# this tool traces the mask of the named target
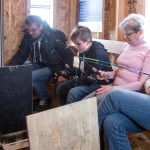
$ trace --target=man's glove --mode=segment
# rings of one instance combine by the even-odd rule
[[[70,78],[74,76],[80,76],[81,75],[81,71],[79,69],[75,68],[69,68],[67,69],[66,69],[62,71],[60,71],[60,74],[66,78]]]

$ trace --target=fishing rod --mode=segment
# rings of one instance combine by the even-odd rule
[[[99,75],[100,75],[100,71],[99,73],[98,70],[94,67],[93,67],[86,61],[85,61],[86,60],[78,55],[77,56],[76,53],[69,47],[68,46],[68,45],[63,43],[62,41],[57,38],[52,34],[50,33],[46,33],[49,34],[55,39],[52,40],[57,40],[55,41],[59,43],[57,44],[61,44],[60,45],[65,47],[66,51],[67,49],[74,54],[74,57],[76,55],[79,59],[83,61],[84,61],[85,64],[89,66],[93,72]],[[108,79],[105,75],[104,79],[108,84],[109,80]],[[68,70],[70,68],[68,64],[65,64],[65,67],[66,65]],[[60,57],[61,57],[61,56],[60,55]]]
[[[139,73],[140,73],[150,76],[150,74],[148,73],[143,72],[132,68],[123,66],[121,65],[115,64],[108,62],[100,60],[88,58],[86,57],[83,59],[90,60],[91,64],[93,61],[93,64],[95,60],[97,63],[100,62],[106,64],[107,64],[114,66],[118,66],[117,67],[126,69],[132,71]]]
[[[143,72],[132,68],[123,66],[121,65],[115,64],[101,60],[98,60],[90,58],[83,57],[83,58],[78,55],[76,55],[76,54],[70,47],[69,48],[67,44],[65,44],[54,36],[53,34],[49,33],[57,42],[64,46],[65,46],[66,51],[67,49],[73,53],[75,57],[75,54],[80,60],[84,61],[84,63],[90,67],[95,74],[96,72],[99,76],[100,74],[96,68],[91,66],[86,60],[90,60],[91,63],[94,63],[91,61],[96,61],[97,63],[101,62],[102,63],[107,65],[105,66],[111,67],[109,66],[108,65],[108,64],[114,66],[121,68],[122,68],[132,71],[139,73],[140,73],[150,76],[150,74],[148,73]],[[109,82],[108,78],[106,77],[104,77],[106,82]]]
[[[49,34],[56,40],[56,43],[57,41],[59,45],[60,43],[60,45],[65,47],[66,51],[67,49],[74,54],[72,55],[75,56],[76,56],[80,59],[86,63],[86,65],[87,65],[91,68],[93,68],[91,65],[86,62],[83,58],[78,55],[66,44],[65,44],[53,35],[54,34],[48,33]],[[95,66],[94,68],[96,69]],[[68,51],[67,50],[67,52],[68,52]]]

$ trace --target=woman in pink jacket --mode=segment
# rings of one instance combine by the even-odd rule
[[[97,97],[98,103],[99,103],[104,96],[110,91],[113,89],[124,89],[134,91],[141,91],[142,88],[144,83],[148,76],[148,75],[142,73],[140,72],[145,72],[149,74],[150,74],[150,46],[144,39],[144,18],[142,15],[136,14],[131,14],[125,18],[120,24],[120,27],[125,38],[127,42],[123,47],[119,56],[117,60],[117,64],[125,67],[134,69],[140,71],[138,72],[129,70],[121,67],[117,70],[109,72],[99,71],[101,76],[97,76],[98,81],[99,80],[104,80],[104,76],[106,77],[107,75],[108,79],[114,79],[114,81],[112,85],[101,85],[101,88],[98,89],[94,92],[84,98],[85,99],[95,96]]]

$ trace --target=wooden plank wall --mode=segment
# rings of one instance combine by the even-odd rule
[[[24,24],[23,23],[27,15],[27,9],[26,4],[27,0],[3,0],[2,4],[3,8],[3,65],[7,65],[7,64],[18,49],[21,39],[23,35],[24,34],[20,31],[24,28]]]
[[[15,54],[21,41],[23,34],[24,33],[20,32],[24,27],[24,21],[27,16],[29,13],[29,4],[30,0],[3,0],[3,65],[7,65],[7,64]],[[136,4],[132,0],[104,0],[103,5],[104,3],[103,14],[103,32],[101,33],[93,33],[93,37],[98,38],[113,40],[125,41],[118,26],[124,17],[133,12],[139,13],[144,15],[145,9],[145,0],[136,0]],[[54,0],[53,16],[54,22],[53,24],[55,29],[56,28],[62,30],[66,35],[69,38],[70,33],[74,27],[78,24],[78,14],[79,0]],[[132,4],[128,2],[133,2]]]
[[[105,4],[104,21],[104,39],[116,40],[123,41],[124,41],[123,35],[122,34],[119,28],[119,24],[128,14],[133,13],[138,13],[144,15],[145,15],[145,0],[135,0],[137,1],[131,0],[105,0]]]
[[[104,32],[103,30],[104,34],[104,39],[114,39],[115,33],[114,35],[115,31],[116,23],[115,24],[116,20],[116,2],[117,4],[116,0],[105,0],[104,16]]]
[[[3,66],[6,66],[15,54],[17,51],[22,38],[23,34],[24,33],[20,32],[24,27],[24,21],[29,14],[30,12],[29,8],[30,4],[30,0],[3,0]],[[69,38],[70,33],[75,26],[77,25],[78,15],[78,10],[79,0],[55,0],[53,1],[54,5],[54,9],[53,7],[54,13],[54,28],[56,28],[62,30],[66,35]]]
[[[53,22],[54,20],[53,24],[54,28],[56,28],[62,31],[66,34],[67,38],[69,38],[69,36],[72,30],[78,23],[78,14],[79,0],[54,0],[53,2],[54,6],[53,11]]]

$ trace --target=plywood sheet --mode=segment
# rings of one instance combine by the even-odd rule
[[[56,108],[39,113],[27,116],[27,126],[29,138],[30,146],[30,150],[100,150],[99,137],[98,124],[97,109],[97,105],[96,98],[93,98],[86,100],[67,105]]]

